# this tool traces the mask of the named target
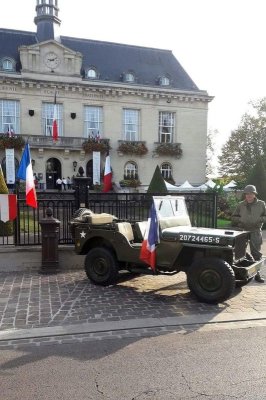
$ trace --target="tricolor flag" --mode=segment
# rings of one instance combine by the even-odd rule
[[[58,134],[57,115],[57,108],[56,97],[56,93],[55,91],[54,100],[54,105],[53,116],[52,133],[53,141],[57,141],[58,139]]]
[[[34,208],[37,208],[37,199],[35,187],[32,167],[29,144],[27,143],[24,149],[23,153],[17,174],[17,177],[22,180],[26,181],[26,204]]]
[[[15,219],[17,216],[17,196],[14,194],[0,194],[0,220],[4,222],[10,221]]]
[[[104,176],[103,181],[103,192],[109,192],[112,188],[112,172],[110,162],[110,156],[108,151],[105,162]]]
[[[141,248],[140,255],[140,259],[146,263],[151,266],[152,270],[155,271],[156,263],[156,244],[159,243],[159,227],[157,215],[154,202],[152,204],[149,215],[148,222]]]

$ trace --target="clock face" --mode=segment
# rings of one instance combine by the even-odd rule
[[[45,63],[48,68],[54,69],[58,67],[60,63],[60,59],[59,58],[54,52],[49,52],[51,53],[46,54],[45,59],[44,58]]]

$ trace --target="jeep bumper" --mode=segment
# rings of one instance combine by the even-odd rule
[[[259,270],[260,270],[264,263],[264,258],[260,260],[255,262],[253,261],[249,261],[245,260],[240,263],[241,264],[235,265],[233,267],[235,274],[236,280],[246,281],[250,279],[256,275]]]

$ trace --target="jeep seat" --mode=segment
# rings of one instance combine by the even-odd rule
[[[134,240],[134,236],[132,227],[130,223],[128,222],[120,222],[116,224],[118,232],[119,232],[124,236],[126,237],[129,243],[132,243]]]
[[[191,224],[189,216],[187,215],[183,216],[182,214],[182,216],[178,216],[163,218],[159,220],[161,231],[162,231],[167,228],[169,228],[181,226],[191,226]]]
[[[142,222],[137,222],[135,223],[135,227],[136,239],[141,242],[144,240],[145,233],[147,228],[147,225],[148,221],[140,221]]]

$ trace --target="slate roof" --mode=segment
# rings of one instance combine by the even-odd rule
[[[95,67],[99,74],[99,80],[113,82],[121,82],[123,73],[133,72],[136,78],[135,84],[139,85],[158,86],[158,78],[164,76],[168,76],[170,80],[170,86],[166,87],[186,91],[199,91],[198,88],[183,68],[170,50],[166,50],[137,46],[83,39],[61,36],[61,44],[75,51],[80,52],[83,56],[83,71],[91,67]],[[36,33],[6,29],[0,29],[0,59],[4,57],[12,57],[16,62],[19,70],[20,61],[19,58],[18,47],[24,45],[32,45],[37,43],[37,38]]]

